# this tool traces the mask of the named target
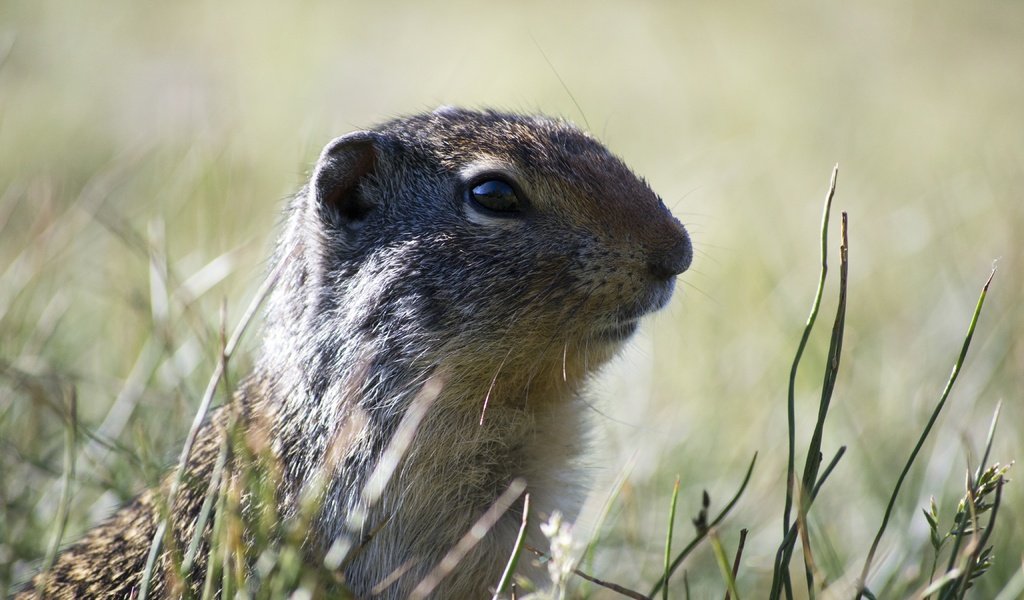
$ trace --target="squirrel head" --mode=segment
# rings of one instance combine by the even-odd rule
[[[648,185],[594,138],[565,122],[544,117],[444,108],[432,113],[403,118],[335,139],[323,150],[308,186],[294,200],[281,252],[290,263],[270,305],[268,344],[285,345],[265,354],[280,357],[285,349],[305,366],[311,387],[329,385],[331,374],[362,360],[364,381],[359,386],[383,385],[406,368],[421,373],[440,367],[468,389],[485,385],[508,388],[577,383],[610,358],[635,330],[640,317],[667,304],[677,275],[687,270],[693,256],[686,230]]]

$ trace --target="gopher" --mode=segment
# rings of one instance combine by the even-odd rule
[[[194,446],[168,522],[181,549],[191,540],[229,421],[249,440],[258,439],[274,462],[277,510],[283,523],[300,517],[310,498],[316,501],[303,544],[307,559],[321,564],[330,553],[343,587],[358,597],[408,598],[510,486],[525,484],[533,514],[544,516],[558,510],[570,517],[578,510],[582,480],[575,465],[586,444],[586,410],[581,397],[586,381],[619,351],[645,315],[664,306],[673,294],[675,278],[689,267],[693,250],[686,230],[648,185],[593,137],[566,122],[546,117],[446,108],[341,136],[325,146],[308,183],[292,199],[276,255],[278,280],[268,300],[261,350],[252,373],[240,384],[231,403],[211,413]],[[169,485],[146,491],[59,554],[51,569],[32,580],[20,597],[135,597]],[[524,510],[521,494],[444,577],[417,591],[444,598],[480,598],[492,593],[513,548]],[[163,545],[149,584],[149,597],[178,596],[168,544]],[[206,566],[201,551],[184,584],[201,590]],[[244,468],[237,452],[226,471]],[[201,538],[209,543],[211,515]]]

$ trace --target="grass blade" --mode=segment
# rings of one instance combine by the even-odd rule
[[[866,582],[876,551],[890,519],[898,494],[907,475],[944,406],[962,367],[972,340],[980,314],[986,298],[988,290],[995,273],[993,269],[982,289],[959,354],[939,400],[906,463],[898,479],[885,511],[882,522],[870,548],[858,581],[858,591],[857,598],[865,596]]]
[[[479,543],[526,489],[526,482],[522,479],[514,479],[506,489],[491,505],[488,509],[463,536],[419,583],[410,594],[410,599],[421,599],[429,597],[437,586],[448,576],[469,552]]]
[[[740,529],[740,537],[736,553],[732,567],[732,576],[734,582],[737,578],[740,565],[747,535],[748,535],[748,529]],[[730,594],[727,592],[724,600],[731,600]]]
[[[796,482],[795,477],[795,438],[796,434],[795,413],[795,384],[797,371],[819,311],[828,269],[827,261],[828,237],[828,226],[838,173],[838,163],[833,168],[823,210],[820,232],[820,257],[821,267],[817,287],[810,312],[794,357],[790,372],[787,394],[787,428],[788,440],[786,494],[783,516],[783,545],[791,527],[791,515]],[[772,591],[770,597],[773,600],[778,597],[776,582],[782,581],[791,598],[791,592],[787,572],[781,571],[781,566],[777,561],[774,569]]]
[[[980,479],[986,468],[994,436],[995,430],[1001,410],[1001,403],[999,403],[995,411],[986,440],[986,444],[981,463],[979,464],[973,480],[969,481],[967,487],[968,491],[977,489]],[[954,539],[947,567],[947,571],[953,569],[962,542],[963,536],[957,535]],[[967,479],[971,479],[969,474]]]
[[[54,524],[54,531],[41,572],[45,575],[41,578],[44,583],[39,589],[45,592],[47,585],[47,581],[58,552],[68,518],[70,505],[71,487],[75,477],[77,432],[77,395],[75,389],[71,388],[69,395],[69,409],[65,431],[64,473],[63,473],[61,494],[59,500],[57,515]]]
[[[172,514],[175,498],[180,487],[192,448],[208,412],[216,389],[227,368],[227,363],[256,312],[275,285],[287,261],[282,258],[262,284],[221,352],[221,357],[209,382],[183,446],[172,480],[167,500],[168,514],[160,523],[153,537],[139,589],[139,600],[146,600],[156,560]]]
[[[715,559],[727,588],[727,598],[733,598],[736,600],[740,600],[740,598],[729,562],[716,530],[712,528],[709,530],[708,535]]]
[[[842,215],[840,259],[839,297],[832,332],[816,422],[809,445],[803,474],[800,485],[803,490],[811,489],[819,482],[818,475],[821,463],[821,446],[825,421],[829,410],[839,369],[845,326],[847,299],[848,267],[848,219],[845,211]],[[792,596],[789,579],[789,566],[795,545],[796,537],[790,537],[787,528],[787,533],[780,548],[774,571],[770,598],[776,599],[785,587],[787,599]],[[812,564],[805,563],[805,573],[810,597],[814,597]],[[798,512],[798,522],[806,522],[806,513],[811,505],[803,499],[797,508]],[[805,557],[811,557],[809,535],[803,537]],[[786,495],[791,495],[794,491],[791,484]]]
[[[839,461],[845,453],[847,447],[842,445],[824,471],[811,492],[808,503],[808,507],[812,505],[822,486],[837,465]],[[793,523],[788,531],[782,543],[779,547],[777,551],[775,560],[777,565],[781,563],[786,548],[792,548],[799,531],[799,523]],[[780,590],[775,586],[781,586],[786,585],[786,579],[773,581],[772,597],[776,597]],[[787,591],[791,595],[791,590]]]
[[[670,508],[665,547],[663,573],[663,579],[667,580],[669,575],[669,570],[671,562],[671,545],[673,537],[675,519],[680,483],[680,479],[677,474],[674,485],[670,504]],[[669,589],[666,585],[662,590],[662,596],[663,600],[668,600],[669,596]]]
[[[810,312],[793,361],[789,379],[787,401],[788,434],[787,489],[783,519],[783,533],[786,534],[790,528],[792,504],[795,481],[795,382],[799,364],[820,308],[828,268],[827,263],[828,226],[832,201],[834,197],[838,172],[838,163],[833,169],[823,211],[821,229],[821,267],[817,288]]]
[[[694,538],[676,557],[672,562],[668,570],[652,588],[651,592],[646,597],[651,598],[655,597],[667,583],[672,574],[686,558],[707,535],[707,531],[697,534]],[[730,501],[709,525],[709,529],[719,524],[731,511],[745,490],[751,478],[757,458],[757,453],[755,453],[742,482],[740,487]]]
[[[525,539],[525,535],[529,524],[530,494],[528,493],[524,495],[523,515],[521,524],[513,550],[502,576],[493,596],[493,600],[497,600],[505,591],[507,587],[511,582],[512,576],[515,572]]]

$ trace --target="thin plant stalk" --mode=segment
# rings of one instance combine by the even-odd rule
[[[229,478],[223,476],[218,486],[219,490],[217,494],[217,509],[214,513],[214,521],[207,561],[205,579],[201,599],[208,600],[215,597],[220,592],[214,588],[223,568],[223,562],[217,560],[218,556],[227,553],[222,547],[225,539],[225,530],[227,526],[227,489],[230,483]]]
[[[624,464],[611,488],[611,492],[605,500],[599,516],[594,527],[592,535],[583,553],[583,563],[592,566],[594,554],[601,537],[600,533],[609,516],[612,507],[620,494],[636,463],[638,453],[634,452],[628,461]],[[581,586],[580,593],[585,596],[588,590],[585,586]]]
[[[847,301],[848,266],[848,219],[845,211],[842,215],[840,258],[839,298],[833,326],[816,422],[808,450],[801,485],[804,490],[815,487],[821,462],[821,446],[825,421],[829,410],[840,363],[845,325],[845,317]],[[786,533],[777,555],[770,595],[771,600],[777,599],[784,589],[787,598],[793,597],[789,575],[789,565],[795,545],[796,536],[790,536],[788,527]],[[809,503],[802,500],[798,508],[798,521],[806,522],[806,513],[809,508]],[[813,573],[810,565],[805,563],[805,574],[810,591],[813,587]],[[810,552],[808,535],[805,539],[805,557]],[[791,494],[793,490],[789,489],[786,494]],[[813,590],[808,592],[813,598]]]
[[[801,489],[805,490],[814,485],[821,465],[821,446],[825,421],[829,410],[839,370],[845,326],[845,320],[848,292],[848,270],[849,266],[848,253],[848,215],[844,211],[841,215],[841,232],[839,294],[836,316],[834,322],[819,405],[819,411],[809,447]],[[802,498],[798,508],[798,520],[803,523],[803,533],[801,537],[805,560],[805,574],[809,598],[814,599],[814,562],[809,533],[806,528],[808,505]],[[787,563],[783,568],[789,568]]]
[[[824,471],[815,486],[812,490],[808,502],[808,506],[812,505],[824,483],[833,471],[844,454],[846,450],[846,446],[842,446],[837,452]],[[780,564],[785,550],[792,547],[798,534],[798,523],[793,523],[778,550],[776,556],[776,565]],[[779,590],[776,586],[780,585],[780,578],[778,578],[778,571],[776,571],[776,578],[773,584],[772,597],[777,597]],[[783,585],[786,580],[781,580]]]
[[[821,266],[817,288],[809,316],[806,322],[791,368],[789,380],[787,402],[788,434],[787,487],[783,519],[783,530],[784,536],[790,527],[792,505],[795,481],[795,382],[799,364],[819,311],[827,273],[828,226],[832,201],[834,197],[838,172],[838,163],[833,169],[823,211],[820,231],[821,247]]]
[[[229,449],[229,437],[225,432],[211,477],[208,489],[200,509],[195,526],[195,530],[188,546],[182,565],[182,572],[186,575],[190,572],[204,532],[206,528],[206,524],[214,504],[219,497],[221,477],[227,460]]]
[[[479,543],[526,489],[526,482],[521,479],[514,479],[506,489],[491,505],[488,509],[434,567],[417,585],[410,595],[410,599],[422,599],[428,597],[441,582],[444,578],[448,576],[468,553]]]
[[[1001,406],[1001,402],[997,406],[991,422],[981,463],[979,464],[973,480],[968,482],[968,491],[977,489],[982,474],[985,470],[994,437],[995,430],[999,417]],[[954,539],[949,561],[947,565],[947,571],[953,568],[956,557],[958,555],[963,536],[957,535]]]
[[[994,438],[995,432],[1001,412],[1002,401],[997,402],[986,440],[985,450],[983,454],[982,459],[974,478],[974,486],[977,487],[988,462]]]
[[[807,320],[791,367],[787,395],[787,425],[788,441],[786,495],[783,516],[783,533],[785,538],[790,528],[795,481],[795,439],[796,435],[795,412],[795,384],[797,371],[819,311],[827,273],[828,226],[838,173],[838,163],[833,168],[823,210],[820,232],[820,244],[821,267],[816,291],[809,316]],[[792,597],[788,572],[780,572],[780,566],[777,561],[772,580],[781,579],[787,592],[787,597]],[[777,598],[774,582],[771,598]]]
[[[968,558],[959,587],[955,596],[958,600],[962,600],[967,591],[968,586],[970,582],[972,573],[980,555],[987,544],[993,530],[1001,501],[1002,488],[1005,480],[1001,475],[997,482],[996,487],[995,498],[993,502],[988,525],[982,534],[980,539]],[[975,531],[979,529],[976,524]],[[945,592],[943,598],[947,597]]]
[[[732,567],[732,577],[734,582],[738,576],[739,569],[743,552],[745,546],[746,538],[748,534],[748,529],[740,529],[740,536],[736,553]],[[729,594],[728,590],[725,596],[725,600],[731,600],[730,592]]]
[[[986,298],[988,290],[995,273],[994,267],[983,287],[978,300],[959,354],[939,400],[917,442],[902,470],[892,493],[885,511],[882,522],[870,548],[858,581],[858,599],[866,595],[866,582],[876,551],[890,519],[898,494],[907,475],[945,404],[964,362],[974,334],[978,320]]]
[[[623,586],[596,578],[583,572],[578,569],[574,569],[573,573],[587,581],[615,592],[623,596],[637,600],[650,600],[641,594]]]
[[[652,588],[647,597],[652,598],[656,596],[667,583],[672,574],[682,563],[685,559],[707,535],[707,530],[698,533],[676,557],[672,562],[668,570]],[[709,529],[716,526],[729,514],[745,490],[751,478],[758,455],[755,453],[748,468],[740,487],[730,501],[709,525]]]
[[[671,547],[673,536],[676,511],[680,485],[680,479],[677,474],[674,485],[671,499],[664,556],[663,574],[663,578],[667,580],[671,561]],[[668,600],[669,596],[669,590],[668,586],[664,586],[662,590],[662,596],[663,600]]]
[[[736,587],[735,578],[732,573],[728,558],[717,532],[714,528],[709,528],[708,535],[715,559],[727,587],[728,596],[736,600],[740,600],[740,596]]]
[[[172,516],[174,504],[195,441],[208,412],[216,389],[227,368],[227,361],[231,357],[253,317],[276,283],[288,260],[283,257],[264,281],[221,352],[221,357],[209,382],[183,446],[171,483],[167,500],[167,515],[161,521],[151,543],[139,589],[139,600],[146,600],[153,572],[160,547]]]
[[[42,571],[44,584],[40,588],[43,592],[46,589],[50,571],[55,561],[67,522],[70,508],[71,488],[75,477],[77,433],[78,426],[77,419],[77,396],[75,388],[71,388],[69,395],[69,408],[65,430],[64,470],[57,514],[54,524],[54,532],[47,552]]]
[[[513,549],[512,553],[493,596],[493,600],[497,600],[505,591],[510,583],[515,572],[522,549],[525,541],[525,537],[529,524],[530,494],[526,493],[524,497],[523,510],[523,514],[520,527]]]
[[[805,571],[805,578],[809,600],[815,600],[816,596],[814,583],[815,579],[814,574],[816,567],[810,542],[810,536],[807,521],[806,510],[802,509],[797,511],[797,518],[796,525],[799,535],[803,552]]]

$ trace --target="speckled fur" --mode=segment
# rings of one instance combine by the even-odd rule
[[[576,460],[586,445],[586,424],[579,397],[587,378],[615,354],[642,315],[661,307],[671,295],[675,276],[688,267],[692,252],[686,231],[645,183],[593,138],[561,120],[447,108],[340,137],[325,148],[309,184],[293,200],[277,257],[285,266],[268,306],[263,349],[255,371],[236,396],[246,424],[268,438],[283,473],[279,510],[294,516],[298,498],[319,480],[322,508],[307,539],[311,556],[321,556],[336,538],[357,537],[387,521],[344,571],[347,584],[360,598],[403,565],[408,570],[382,592],[386,598],[405,598],[516,476],[525,478],[536,514],[575,513],[582,493]],[[49,579],[48,597],[125,597],[136,587],[155,524],[153,490],[146,492],[59,555]],[[513,542],[522,510],[518,502],[434,593],[443,598],[480,598],[496,582]],[[363,486],[412,402],[428,383],[437,394],[409,449],[378,502],[367,506]],[[528,205],[520,215],[499,218],[478,209],[466,197],[467,182],[485,172],[514,181]],[[216,456],[218,425],[227,418],[221,409],[203,429],[189,473],[202,482]],[[175,508],[176,535],[188,539],[204,490],[197,486],[182,494]],[[158,598],[172,593],[159,572],[155,582]],[[351,530],[350,515],[365,514],[361,532]]]

